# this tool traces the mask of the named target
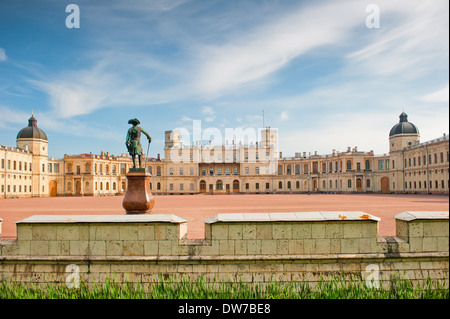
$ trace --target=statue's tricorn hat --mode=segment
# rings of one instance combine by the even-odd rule
[[[128,122],[128,124],[136,125],[140,124],[140,121],[136,118],[132,119],[131,118]]]

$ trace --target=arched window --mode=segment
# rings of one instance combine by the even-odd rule
[[[351,170],[352,168],[352,164],[350,160],[347,160],[346,164],[347,170]]]
[[[106,182],[106,190],[109,190],[109,182]]]
[[[113,189],[115,192],[116,188],[116,184],[117,183],[113,182]]]
[[[288,189],[291,189],[291,183],[289,180],[287,184]]]
[[[218,180],[216,183],[216,189],[219,190],[223,190],[223,184],[221,180]]]
[[[206,181],[202,180],[201,182],[200,180],[200,190],[206,190]]]
[[[282,189],[282,181],[279,181],[279,189]]]
[[[158,182],[157,185],[157,190],[160,190],[161,189],[160,182]]]

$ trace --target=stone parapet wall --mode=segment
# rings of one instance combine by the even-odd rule
[[[209,280],[223,281],[266,282],[270,280],[289,281],[303,280],[316,281],[322,276],[331,276],[342,273],[368,274],[368,266],[375,265],[381,276],[387,280],[395,275],[418,281],[428,278],[443,280],[448,284],[449,274],[449,227],[448,212],[405,212],[396,216],[396,237],[378,237],[378,217],[362,212],[304,212],[300,213],[263,213],[219,214],[205,221],[205,239],[187,239],[187,221],[174,215],[33,216],[17,222],[17,239],[0,239],[0,278],[30,282],[65,282],[67,265],[74,264],[78,266],[83,279],[89,282],[100,282],[111,276],[119,280],[151,282],[159,278],[204,277]]]

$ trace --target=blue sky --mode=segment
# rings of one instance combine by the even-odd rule
[[[124,141],[130,118],[137,117],[152,137],[151,157],[163,152],[164,131],[179,128],[192,130],[193,120],[201,120],[202,129],[213,127],[225,132],[225,128],[262,128],[264,110],[264,124],[278,129],[280,151],[286,156],[293,156],[295,152],[315,152],[328,155],[333,148],[344,152],[348,146],[381,154],[388,151],[388,133],[403,110],[409,115],[409,120],[418,126],[423,142],[448,132],[449,100],[448,0],[421,1],[415,0],[388,1],[384,0],[297,1],[291,0],[110,0],[106,1],[46,0],[0,0],[0,144],[14,146],[17,132],[26,125],[32,111],[49,138],[49,155],[58,158],[66,154],[109,152],[118,155],[126,152]],[[66,28],[66,5],[76,3],[80,10],[80,29]],[[373,12],[366,12],[366,7],[373,3],[379,7],[380,28],[367,28],[366,19]]]

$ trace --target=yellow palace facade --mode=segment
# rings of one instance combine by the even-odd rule
[[[284,157],[278,150],[278,130],[267,128],[262,130],[261,141],[245,145],[232,142],[217,146],[197,144],[185,146],[180,142],[180,131],[165,131],[164,158],[148,158],[147,169],[152,175],[150,184],[153,194],[190,194],[277,193],[422,193],[449,194],[449,139],[447,135],[421,143],[418,128],[408,121],[406,113],[402,113],[389,133],[389,154],[377,155],[372,151],[360,151],[355,147],[340,151],[333,150],[331,154],[296,153],[294,157]],[[27,126],[18,132],[15,147],[0,145],[0,198],[64,196],[111,196],[123,194],[127,186],[126,174],[132,165],[131,158],[127,155],[115,156],[105,152],[98,154],[87,153],[75,155],[64,155],[63,159],[48,158],[48,140],[44,131],[38,127],[36,118],[32,115]]]

